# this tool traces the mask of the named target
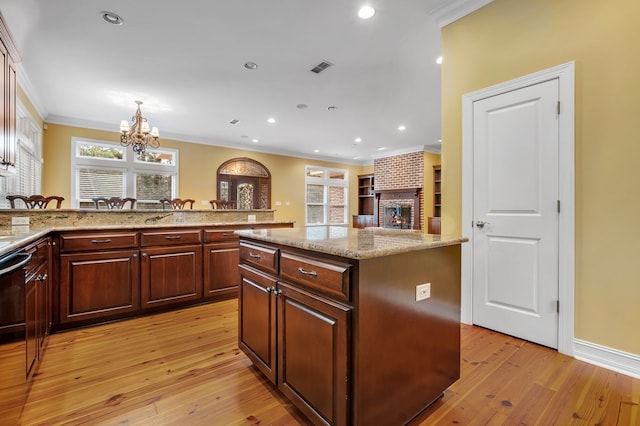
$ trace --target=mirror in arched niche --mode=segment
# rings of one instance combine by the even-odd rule
[[[238,209],[271,209],[271,175],[268,169],[260,163],[250,158],[242,157],[244,158],[234,158],[225,162],[218,168],[217,175],[218,186],[217,191],[217,199],[225,201],[235,201]]]

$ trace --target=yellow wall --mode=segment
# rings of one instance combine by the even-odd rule
[[[218,168],[224,161],[237,157],[249,157],[261,163],[269,169],[272,175],[272,208],[276,209],[275,220],[296,221],[296,226],[304,226],[304,165],[314,165],[326,167],[335,167],[349,170],[350,185],[349,198],[350,205],[349,220],[353,214],[357,214],[357,174],[367,173],[368,167],[356,166],[226,148],[162,139],[161,147],[179,149],[179,186],[178,193],[181,198],[192,198],[196,200],[195,209],[211,209],[208,200],[216,198],[216,173]],[[80,137],[104,141],[119,141],[119,133],[53,124],[48,124],[44,136],[43,193],[61,195],[71,201],[70,165],[71,159],[71,137]],[[280,201],[283,205],[275,206],[276,201]],[[208,201],[206,205],[201,204],[202,200]]]
[[[640,323],[640,221],[637,216],[640,211],[640,139],[640,102],[640,51],[638,47],[640,4],[637,0],[618,0],[611,2],[596,0],[497,0],[444,28],[442,32],[442,50],[444,61],[442,66],[443,206],[443,228],[448,232],[461,233],[461,125],[462,121],[461,98],[463,94],[570,61],[576,62],[575,137],[576,161],[576,241],[575,336],[580,339],[635,354],[640,354],[638,327]]]

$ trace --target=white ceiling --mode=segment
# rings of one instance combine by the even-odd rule
[[[378,12],[371,20],[361,20],[356,13],[365,0],[183,0],[0,0],[0,9],[22,56],[19,81],[47,122],[118,131],[120,120],[129,119],[136,109],[135,100],[143,100],[142,113],[164,138],[359,164],[371,163],[372,157],[422,146],[427,150],[439,151],[440,127],[440,66],[434,62],[440,54],[440,30],[432,12],[471,0],[369,0]],[[105,23],[100,16],[105,9],[123,17],[124,25],[116,26]],[[335,65],[318,75],[309,70],[324,59]],[[247,70],[242,65],[249,60],[258,64],[258,70]],[[276,124],[267,124],[267,117],[275,117]],[[404,132],[396,130],[400,124],[407,126]],[[295,108],[299,104],[308,104],[306,109]],[[240,120],[238,125],[228,124],[233,119]]]

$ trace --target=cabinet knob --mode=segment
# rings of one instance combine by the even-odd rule
[[[143,252],[141,255],[144,259],[145,258],[147,257],[147,254]]]
[[[133,259],[138,258],[138,254],[136,253],[135,252],[132,256]]]
[[[282,295],[283,291],[281,289],[277,289],[275,292],[275,295],[278,296]]]

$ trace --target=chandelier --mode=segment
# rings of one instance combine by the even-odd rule
[[[157,126],[150,128],[146,118],[142,117],[140,107],[143,102],[141,101],[134,101],[138,106],[135,114],[132,118],[132,124],[130,126],[127,120],[122,120],[120,127],[121,135],[121,143],[124,147],[131,145],[134,152],[138,154],[144,154],[148,146],[154,148],[158,148],[160,145],[158,140],[159,134]]]

